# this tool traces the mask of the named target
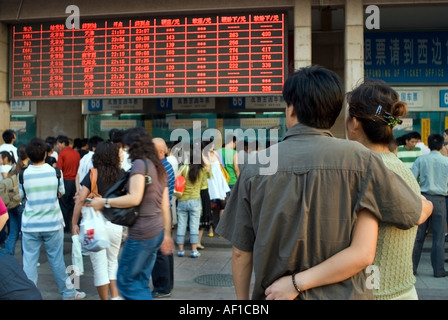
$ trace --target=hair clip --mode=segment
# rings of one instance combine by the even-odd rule
[[[375,122],[375,118],[378,118],[379,119],[389,126],[393,127],[398,124],[402,124],[403,121],[400,119],[393,116],[389,113],[383,110],[381,105],[379,105],[376,111],[374,120]]]

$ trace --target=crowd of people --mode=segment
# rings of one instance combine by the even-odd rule
[[[430,227],[433,234],[431,257],[434,277],[445,277],[444,258],[445,231],[448,225],[448,132],[431,134],[426,147],[417,131],[395,138],[393,129],[407,113],[407,106],[387,83],[379,80],[366,80],[352,91],[345,93],[341,80],[334,72],[319,66],[309,66],[296,71],[285,81],[283,90],[287,131],[282,141],[260,150],[257,143],[245,143],[245,150],[237,150],[237,137],[229,136],[221,146],[213,139],[189,142],[174,142],[153,136],[144,128],[112,129],[107,140],[95,135],[86,139],[71,139],[64,135],[42,139],[36,136],[26,144],[14,147],[15,131],[3,131],[4,144],[0,145],[1,179],[22,172],[23,182],[19,187],[23,200],[17,208],[7,209],[0,201],[0,264],[21,265],[16,277],[18,284],[11,284],[9,293],[0,292],[0,299],[43,299],[37,288],[40,249],[43,243],[62,299],[83,299],[87,295],[70,285],[63,256],[64,233],[79,235],[83,213],[89,206],[100,212],[105,207],[121,208],[140,206],[136,223],[128,228],[104,220],[111,246],[97,252],[87,252],[92,263],[94,284],[101,300],[148,300],[170,296],[174,286],[174,257],[200,259],[204,236],[212,237],[216,234],[229,240],[232,245],[232,271],[237,299],[341,299],[418,300],[415,284],[423,243]],[[106,198],[107,191],[126,171],[130,172],[126,196]],[[345,120],[347,139],[336,139],[330,131],[343,108],[345,100],[348,105]],[[180,197],[173,196],[177,176],[185,177],[185,189]],[[268,154],[278,162],[274,171],[262,160]],[[15,258],[15,248],[20,237],[22,262]],[[185,247],[187,238],[192,251],[187,256]],[[14,294],[14,289],[24,288],[21,295]],[[181,145],[181,154],[172,151]],[[5,273],[18,268],[3,268]]]

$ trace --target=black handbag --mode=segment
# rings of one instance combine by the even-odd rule
[[[104,207],[102,212],[105,218],[111,222],[120,225],[128,227],[132,226],[136,221],[138,217],[140,204],[139,206],[137,206],[126,208],[120,208],[112,207],[108,208]],[[126,171],[121,177],[107,192],[103,197],[110,199],[119,197],[128,193],[126,188],[130,175],[130,171]],[[145,180],[145,189],[146,191],[146,186],[152,182],[149,170],[149,166],[145,158],[146,173]]]

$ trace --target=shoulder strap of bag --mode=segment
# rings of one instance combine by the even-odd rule
[[[57,195],[58,198],[60,198],[61,194],[60,196],[59,190],[61,175],[61,169],[58,167],[54,167],[54,168],[56,172],[56,176],[58,180]]]
[[[145,182],[145,186],[152,183],[152,179],[150,173],[150,168],[148,162],[148,161],[145,157],[144,161],[146,169]]]
[[[91,190],[91,192],[87,198],[100,197],[102,196],[98,193],[97,178],[98,175],[97,168],[91,168],[90,171]]]
[[[18,177],[19,178],[19,182],[22,186],[23,195],[23,199],[26,199],[26,195],[25,190],[23,184],[23,177],[24,171],[28,168],[26,167],[22,168],[19,172]]]
[[[26,166],[19,171],[18,176],[19,183],[22,185],[23,197],[23,199],[26,199],[26,193],[23,185],[24,183],[23,177],[24,173],[24,171],[29,167],[27,166]],[[60,168],[56,167],[54,167],[58,181],[57,194],[58,199],[59,197],[59,189],[61,176],[61,172]]]

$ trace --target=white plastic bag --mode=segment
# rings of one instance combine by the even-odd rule
[[[81,244],[83,249],[87,251],[96,252],[110,247],[110,242],[105,226],[105,221],[103,216],[100,211],[96,211],[93,207],[88,207],[82,206],[82,219],[80,225],[80,230]]]
[[[79,276],[84,274],[83,258],[82,254],[81,243],[78,235],[72,235],[72,265],[75,267],[74,270],[75,275]]]

